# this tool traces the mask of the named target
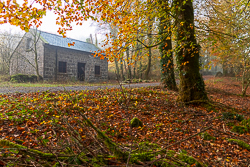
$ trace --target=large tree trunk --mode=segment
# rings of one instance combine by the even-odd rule
[[[152,48],[150,47],[152,44],[152,32],[153,22],[153,18],[150,18],[149,16],[148,21],[148,39],[149,43],[148,46],[149,44],[148,53],[148,60],[147,67],[145,73],[145,79],[148,80],[149,78],[149,76],[151,65],[152,52]]]
[[[170,19],[165,16],[168,16],[169,11],[168,8],[163,8],[166,6],[168,6],[168,2],[167,1],[159,0],[159,4],[161,7],[161,12],[165,14],[160,15],[163,17],[160,17],[159,30],[160,39],[162,42],[159,47],[160,52],[161,56],[161,67],[162,77],[162,81],[165,87],[171,90],[177,91],[178,89],[176,85],[175,77],[174,72],[173,56],[172,51],[171,34],[172,36],[171,30],[169,31],[167,31],[170,26],[171,26]]]
[[[207,95],[205,89],[205,85],[202,77],[199,71],[199,51],[200,47],[197,43],[195,36],[194,27],[194,14],[192,0],[175,0],[174,4],[175,6],[177,17],[177,38],[178,42],[177,61],[179,66],[180,72],[180,80],[179,95],[178,100],[184,102],[188,102],[196,100],[207,100]]]

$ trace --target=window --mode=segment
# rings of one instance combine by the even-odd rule
[[[95,66],[95,74],[96,76],[100,75],[100,66]]]
[[[59,61],[59,72],[64,73],[66,73],[67,65],[67,64],[68,63]]]
[[[31,41],[32,39],[31,38],[27,38],[26,45],[26,51],[29,51],[31,48]]]

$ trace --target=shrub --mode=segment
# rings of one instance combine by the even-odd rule
[[[139,81],[137,79],[133,79],[133,83],[138,83]]]
[[[35,75],[18,74],[14,75],[13,75],[9,78],[11,78],[10,81],[15,83],[30,82],[37,82],[37,76]],[[41,75],[39,79],[42,80],[43,78],[42,79]]]

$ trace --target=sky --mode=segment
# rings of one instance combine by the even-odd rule
[[[66,35],[67,37],[80,40],[82,41],[86,41],[86,38],[89,38],[91,33],[94,38],[94,34],[97,33],[98,35],[98,32],[96,32],[96,28],[93,26],[91,26],[91,21],[85,21],[82,26],[78,25],[74,25],[72,31],[68,31]],[[56,19],[57,17],[53,12],[49,11],[48,10],[46,15],[42,20],[42,25],[38,28],[39,30],[55,34],[59,34],[58,33],[57,31],[59,27],[60,26],[56,25]],[[11,28],[11,32],[14,33],[20,32],[21,33],[26,33],[19,28],[20,27],[13,26],[9,24],[2,24],[4,25],[0,25],[0,31],[9,31]]]

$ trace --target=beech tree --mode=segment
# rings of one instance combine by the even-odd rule
[[[170,13],[170,7],[166,7],[164,6],[169,6],[168,1],[160,0],[159,1],[159,8],[160,12],[159,21],[159,37],[161,42],[159,46],[159,48],[161,56],[161,63],[162,81],[165,87],[166,87],[171,90],[178,90],[175,79],[174,68],[173,58],[172,37],[172,30],[171,21],[169,13]]]
[[[250,83],[250,54],[249,50],[250,34],[250,25],[249,21],[250,17],[249,8],[250,2],[246,0],[206,0],[206,3],[202,3],[202,9],[210,9],[198,14],[202,16],[197,21],[199,28],[199,32],[203,36],[203,45],[210,49],[210,54],[216,58],[215,60],[221,64],[222,64],[224,76],[232,76],[237,75],[242,77],[242,95],[245,96],[247,89]]]
[[[207,100],[207,95],[205,89],[205,85],[202,77],[199,71],[199,55],[200,47],[197,43],[195,35],[194,27],[194,12],[192,0],[174,0],[174,5],[176,17],[177,33],[177,46],[178,44],[177,53],[177,61],[180,71],[179,101],[188,102],[196,100]]]

